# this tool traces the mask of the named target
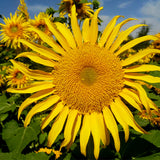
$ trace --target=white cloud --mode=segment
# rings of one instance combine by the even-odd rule
[[[35,5],[27,5],[29,11],[34,13],[43,12],[49,7],[45,5],[41,5],[37,4]]]
[[[155,1],[151,0],[149,2],[145,3],[143,7],[141,9],[141,13],[147,16],[150,16],[160,18],[160,1],[158,0],[153,0]]]
[[[99,25],[99,30],[102,31],[103,31],[112,18],[112,17],[105,15],[99,15],[99,16],[103,22],[102,22],[100,27]]]
[[[126,1],[128,2],[124,2],[118,5],[118,8],[122,9],[125,8],[133,2],[131,1]]]

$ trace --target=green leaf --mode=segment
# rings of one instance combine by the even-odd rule
[[[44,153],[31,153],[24,155],[22,154],[18,155],[13,152],[8,152],[10,153],[0,153],[0,160],[48,160],[49,158],[49,156]]]
[[[141,118],[139,115],[135,115],[134,118],[138,124],[142,127],[145,127],[149,124],[149,120]]]
[[[4,93],[1,97],[0,95],[0,114],[5,113],[9,111],[14,111],[16,107],[16,104],[11,104],[7,102],[7,98]]]
[[[134,159],[137,160],[160,160],[160,153],[156,153],[148,156],[137,158]]]
[[[40,145],[41,144],[45,141],[47,137],[47,133],[42,133],[41,135],[40,133],[39,140]]]
[[[7,123],[6,123],[5,127],[2,131],[2,136],[3,140],[5,140],[9,149],[9,151],[13,151],[17,153],[17,154],[21,153],[26,146],[31,142],[37,139],[37,135],[39,134],[40,130],[39,124],[33,123],[33,125],[31,125],[25,128],[23,127],[19,127],[16,121],[13,120]],[[37,133],[37,129],[38,127],[38,131]]]
[[[141,136],[143,138],[154,145],[155,146],[159,148],[160,148],[160,130],[152,130],[148,132],[150,133],[149,134],[145,134]]]
[[[0,114],[0,122],[3,122],[8,116],[7,112],[6,114]]]
[[[49,158],[49,156],[44,153],[30,153],[25,156],[25,160],[48,160]]]

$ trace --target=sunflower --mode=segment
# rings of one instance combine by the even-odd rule
[[[37,33],[52,49],[24,40],[19,41],[31,48],[35,53],[31,52],[19,54],[19,57],[27,57],[36,62],[53,68],[52,72],[47,72],[40,70],[34,70],[28,69],[16,60],[12,60],[13,64],[23,73],[37,80],[28,87],[21,89],[8,89],[9,92],[20,93],[34,93],[22,103],[19,109],[18,116],[20,118],[22,111],[34,102],[38,102],[29,112],[24,123],[25,128],[30,122],[32,117],[36,114],[49,109],[52,111],[49,114],[43,121],[41,127],[42,131],[52,120],[53,123],[48,136],[48,147],[51,147],[64,127],[64,140],[59,149],[66,146],[68,150],[74,141],[79,130],[80,130],[80,145],[81,153],[86,156],[86,148],[90,137],[92,134],[94,145],[94,157],[98,159],[100,148],[100,140],[106,147],[110,142],[110,133],[113,137],[115,148],[117,152],[120,150],[120,141],[117,123],[118,122],[122,125],[125,135],[125,142],[129,137],[129,125],[137,131],[141,133],[146,133],[136,122],[131,112],[127,106],[126,102],[130,104],[136,109],[140,111],[144,108],[150,113],[150,108],[157,110],[156,105],[148,98],[146,93],[139,81],[145,81],[151,83],[160,83],[160,78],[136,72],[155,71],[160,71],[160,67],[152,65],[135,65],[135,62],[147,55],[154,52],[160,53],[160,51],[155,49],[147,49],[135,54],[124,60],[120,60],[120,55],[125,51],[141,42],[151,40],[156,40],[156,37],[149,35],[135,39],[120,47],[120,45],[132,31],[139,27],[144,26],[141,24],[135,25],[122,32],[117,36],[121,27],[126,23],[135,19],[131,18],[127,19],[116,25],[117,20],[122,16],[115,16],[106,27],[98,41],[97,42],[98,32],[97,16],[102,7],[95,11],[92,19],[86,18],[84,21],[81,32],[77,19],[75,5],[73,5],[71,12],[71,20],[72,32],[68,29],[66,25],[58,22],[53,26],[49,20],[45,19],[46,24],[58,41],[58,43],[52,39],[43,32],[35,29]]]
[[[32,26],[33,26],[38,29],[42,31],[46,34],[50,36],[52,35],[49,29],[48,28],[48,27],[45,22],[44,18],[48,18],[50,21],[51,17],[50,15],[49,17],[49,15],[42,12],[41,12],[37,15],[39,16],[35,16],[35,19],[30,19],[29,22],[31,25]],[[36,40],[40,40],[40,38],[38,34],[31,30],[32,34],[33,34],[33,38]]]
[[[8,85],[12,87],[21,88],[25,87],[31,83],[31,79],[26,75],[22,73],[19,69],[14,66],[13,66],[9,68],[8,71],[8,76],[6,76],[8,83]]]
[[[8,48],[11,44],[11,47],[16,49],[18,46],[20,49],[20,41],[19,43],[18,39],[24,39],[29,38],[28,27],[29,27],[27,22],[25,22],[25,20],[22,14],[18,16],[16,12],[14,15],[10,14],[10,18],[5,18],[4,16],[4,22],[5,24],[0,23],[0,26],[2,27],[1,31],[0,29],[1,33],[0,35],[2,40],[1,41],[5,43]]]
[[[60,9],[60,16],[63,16],[68,13],[70,14],[71,13],[71,9],[74,4],[76,5],[76,8],[77,16],[79,19],[88,17],[92,17],[93,10],[91,9],[89,5],[91,5],[91,3],[82,3],[81,0],[62,0],[60,4],[59,11]]]

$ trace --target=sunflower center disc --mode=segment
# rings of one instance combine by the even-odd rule
[[[11,32],[14,33],[16,33],[18,31],[18,27],[16,26],[12,26],[11,28]]]
[[[123,78],[124,74],[122,68],[119,58],[114,55],[104,48],[100,48],[99,46],[89,44],[85,44],[79,48],[72,49],[68,51],[66,55],[62,56],[62,57],[53,71],[53,82],[55,85],[56,94],[60,96],[62,100],[66,105],[70,106],[71,109],[75,109],[79,111],[79,112],[83,114],[95,112],[102,112],[103,106],[109,106],[112,101],[118,96],[122,89],[123,85]]]
[[[17,72],[16,75],[17,80],[18,79],[22,79],[23,78],[23,74],[21,72]]]
[[[85,84],[86,85],[90,86],[91,85],[95,82],[97,78],[97,74],[94,68],[90,67],[85,67],[81,72],[80,74],[81,82]]]

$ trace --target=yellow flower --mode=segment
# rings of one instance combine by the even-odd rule
[[[26,75],[22,73],[19,69],[14,66],[9,69],[8,70],[8,76],[6,77],[8,82],[8,86],[9,85],[12,87],[21,88],[25,87],[31,83],[31,79]]]
[[[25,20],[28,21],[30,17],[29,18],[29,13],[28,13],[26,4],[24,0],[20,0],[20,3],[17,9],[19,10],[16,11],[18,15],[21,15],[22,14]]]
[[[48,28],[48,26],[46,24],[44,19],[47,18],[48,18],[49,21],[51,18],[52,17],[42,12],[41,12],[37,15],[39,16],[35,16],[35,19],[30,19],[29,22],[31,25],[32,26],[42,31],[46,34],[50,36],[52,35]],[[33,39],[38,40],[40,40],[40,38],[38,34],[36,33],[31,29],[30,31],[31,31],[33,35]]]
[[[89,18],[85,18],[81,31],[77,21],[75,4],[71,11],[71,20],[72,32],[68,29],[66,25],[58,22],[53,26],[51,22],[47,19],[44,19],[49,29],[56,38],[57,42],[40,30],[35,29],[36,33],[52,48],[48,48],[25,40],[20,41],[37,53],[30,52],[19,54],[19,58],[25,56],[38,63],[53,68],[52,72],[47,72],[40,70],[34,70],[28,69],[13,59],[12,62],[21,72],[37,80],[28,87],[21,89],[8,89],[9,92],[20,93],[34,93],[22,103],[19,109],[18,118],[23,110],[31,104],[38,101],[38,102],[28,113],[24,123],[25,128],[30,122],[32,117],[36,114],[51,108],[50,114],[43,120],[41,127],[42,131],[51,121],[54,121],[48,136],[48,147],[51,147],[64,127],[64,140],[59,148],[67,146],[68,150],[74,141],[79,130],[80,130],[80,145],[81,153],[86,156],[86,148],[90,137],[92,134],[94,145],[94,157],[98,159],[100,148],[100,140],[105,147],[110,143],[109,132],[113,136],[116,151],[120,151],[120,139],[117,124],[117,120],[122,126],[125,133],[125,141],[127,141],[129,136],[129,125],[137,131],[141,133],[146,133],[135,121],[133,116],[126,104],[126,101],[139,111],[144,107],[149,114],[151,108],[157,110],[156,106],[148,97],[145,91],[139,81],[144,81],[150,83],[160,83],[160,78],[136,72],[155,71],[160,71],[160,67],[152,65],[138,65],[130,66],[135,62],[147,55],[154,52],[160,53],[160,51],[155,49],[147,49],[133,55],[123,60],[119,59],[121,54],[141,42],[149,40],[155,40],[158,38],[149,35],[132,40],[119,48],[121,44],[132,31],[143,25],[141,24],[135,25],[127,29],[117,36],[122,26],[126,23],[135,19],[131,18],[127,19],[116,25],[117,19],[122,16],[115,16],[106,27],[98,41],[97,42],[98,32],[97,16],[102,7],[97,10],[94,14],[91,23]],[[45,97],[47,99],[39,101]]]
[[[71,9],[74,4],[76,5],[76,8],[77,16],[79,19],[88,17],[92,17],[93,15],[93,11],[90,7],[89,5],[91,5],[91,3],[81,3],[81,0],[62,0],[59,8],[60,12],[60,16],[63,16],[68,13],[70,14],[71,13]]]
[[[28,28],[28,24],[29,23],[25,22],[23,15],[22,17],[22,14],[18,16],[16,12],[15,15],[10,14],[10,18],[5,18],[4,16],[4,22],[5,24],[0,23],[0,26],[2,27],[1,31],[0,29],[1,33],[0,35],[2,40],[1,41],[5,43],[8,48],[11,44],[11,47],[16,49],[18,46],[20,49],[20,42],[17,40],[21,39],[24,39],[29,38]]]

